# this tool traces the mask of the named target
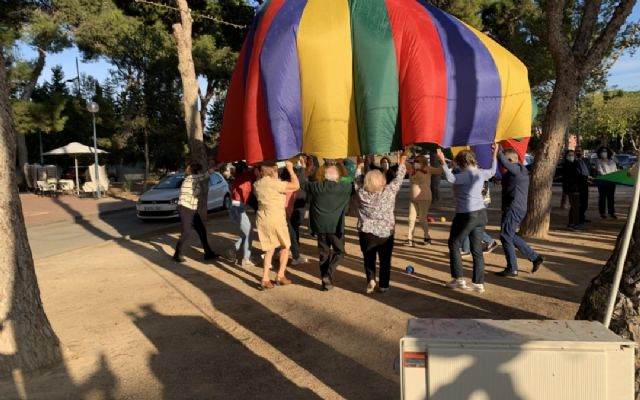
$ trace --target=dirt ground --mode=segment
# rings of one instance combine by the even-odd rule
[[[520,258],[521,275],[516,279],[503,279],[492,274],[506,265],[501,248],[486,257],[487,291],[483,294],[445,289],[442,284],[450,279],[446,243],[450,222],[432,224],[433,246],[411,249],[397,244],[394,252],[391,291],[364,295],[365,281],[353,218],[347,220],[347,254],[335,277],[336,290],[320,292],[316,248],[312,237],[303,236],[302,251],[311,258],[309,264],[290,268],[289,276],[296,284],[264,292],[257,290],[260,268],[241,268],[224,261],[201,263],[202,254],[196,242],[185,264],[173,263],[169,257],[177,236],[174,230],[135,240],[108,241],[96,248],[82,249],[40,260],[36,267],[46,312],[64,347],[64,364],[26,376],[17,371],[11,381],[0,382],[0,399],[235,399],[252,398],[275,399],[399,399],[399,378],[393,368],[400,338],[405,334],[407,319],[423,317],[515,319],[572,319],[588,282],[595,276],[608,257],[624,222],[630,191],[618,190],[618,221],[596,219],[597,192],[592,189],[590,217],[594,220],[588,232],[576,234],[563,230],[567,211],[553,208],[553,232],[549,240],[529,242],[548,260],[538,273],[530,275],[531,263]],[[218,213],[209,220],[210,240],[219,251],[229,246],[237,234],[225,213]],[[406,236],[407,188],[403,188],[397,205],[397,239]],[[443,199],[434,208],[431,215],[453,217],[451,191],[442,188]],[[499,216],[499,190],[494,189],[488,232],[497,239]],[[405,266],[414,265],[415,275],[404,274]],[[470,261],[466,261],[465,275],[470,276]],[[557,187],[553,205],[559,205]]]

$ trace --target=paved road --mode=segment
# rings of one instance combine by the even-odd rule
[[[176,222],[160,222],[144,223],[137,219],[135,210],[127,210],[113,213],[100,217],[96,216],[89,219],[77,222],[64,221],[43,225],[28,227],[27,231],[32,251],[35,260],[80,248],[87,247],[129,235],[134,236],[145,234],[166,226],[170,226]]]
[[[144,223],[137,219],[134,209],[126,211],[117,212],[75,223],[71,222],[60,222],[44,225],[28,227],[27,230],[34,259],[38,259],[67,252],[76,249],[100,244],[107,240],[119,239],[128,236],[136,237],[165,229],[178,229],[177,221],[156,221]],[[627,204],[632,193],[631,188],[619,187],[616,195],[618,204]],[[492,197],[497,200],[491,207],[499,207],[499,188],[492,188]],[[404,182],[399,201],[404,202],[403,198],[408,196],[408,183]],[[218,211],[210,215],[210,219],[222,218],[227,215],[225,211]],[[590,199],[593,205],[597,205],[597,189],[592,188]],[[450,185],[443,181],[441,191],[448,191]],[[626,207],[620,207],[620,212],[626,211]],[[440,207],[450,207],[454,204],[442,205]],[[554,187],[554,191],[559,191],[559,188]]]
[[[178,221],[160,221],[142,222],[136,216],[135,210],[125,210],[127,211],[116,212],[100,217],[96,216],[83,221],[76,222],[64,221],[43,225],[28,227],[27,231],[34,259],[39,259],[67,252],[75,249],[88,247],[100,244],[106,241],[122,238],[126,236],[137,237],[164,229],[178,229]],[[226,211],[218,211],[209,215],[210,219],[219,218],[226,216]]]

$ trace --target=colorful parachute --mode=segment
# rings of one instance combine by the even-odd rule
[[[487,36],[451,16],[421,0],[268,0],[258,11],[243,47],[232,77],[225,106],[219,151],[220,160],[227,161],[246,159],[250,164],[268,159],[285,159],[303,152],[326,158],[336,158],[360,154],[381,154],[415,143],[435,143],[444,147],[486,144],[530,135],[532,106],[526,67],[515,57]]]

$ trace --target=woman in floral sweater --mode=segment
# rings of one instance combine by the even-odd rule
[[[406,153],[398,154],[398,170],[394,179],[388,185],[384,174],[378,170],[369,171],[364,177],[362,172],[364,165],[363,159],[359,159],[356,174],[355,188],[359,199],[358,220],[357,229],[358,227],[360,247],[363,253],[365,271],[367,282],[366,293],[372,293],[376,285],[376,258],[379,258],[380,266],[378,290],[383,293],[389,290],[391,262],[394,241],[395,219],[394,210],[396,197],[406,173]]]

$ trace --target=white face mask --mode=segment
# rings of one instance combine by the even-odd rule
[[[599,153],[600,158],[603,159],[607,159],[607,152],[603,152]]]
[[[419,163],[414,163],[414,168],[417,169],[421,169],[422,167],[423,166]]]
[[[298,160],[295,165],[296,168],[301,168],[302,166],[302,165],[301,161]]]
[[[387,169],[389,168],[389,163],[384,162],[384,163],[381,164],[381,167],[386,170]]]
[[[568,156],[567,159],[568,162],[573,162],[575,161],[575,157],[573,156]]]

